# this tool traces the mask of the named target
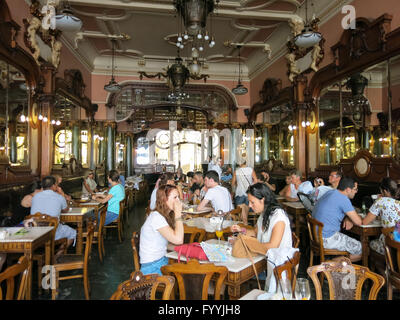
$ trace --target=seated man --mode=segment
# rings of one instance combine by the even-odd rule
[[[269,187],[271,191],[275,192],[276,190],[276,184],[275,180],[272,179],[269,174],[265,169],[262,169],[260,172],[264,179],[263,182],[264,183]]]
[[[191,188],[190,189],[189,201],[192,201],[194,197],[194,196],[201,201],[204,198],[205,194],[204,182],[203,173],[200,171],[198,171],[194,173],[193,179],[193,183]]]
[[[211,170],[206,173],[204,181],[207,188],[207,192],[204,198],[198,206],[197,209],[199,211],[203,210],[207,205],[210,202],[215,211],[221,210],[224,212],[228,212],[233,209],[232,200],[231,196],[229,192],[226,188],[219,185],[219,174],[215,171]]]
[[[62,182],[62,177],[60,175],[56,174],[52,176],[54,177],[56,182],[55,181],[56,188],[55,192],[56,192],[63,196],[66,200],[66,201],[70,201],[73,199],[67,193],[66,195],[60,185]]]
[[[61,212],[68,212],[69,210],[67,203],[65,198],[57,192],[57,188],[56,179],[52,176],[45,176],[42,181],[42,187],[43,191],[38,193],[33,196],[30,214],[33,215],[39,212],[51,216],[56,217],[60,219]],[[55,236],[55,240],[63,238],[68,238],[68,247],[75,241],[77,233],[75,229],[61,223],[59,223]]]
[[[94,179],[94,172],[92,171],[91,170],[88,174],[86,179],[84,179],[82,187],[82,194],[88,195],[89,194],[93,195],[98,191],[97,188],[97,184]]]
[[[362,249],[361,242],[340,232],[342,221],[347,231],[353,227],[353,223],[357,225],[362,225],[362,218],[357,214],[352,205],[350,199],[353,199],[358,190],[357,182],[356,182],[351,178],[342,178],[339,183],[337,189],[326,192],[319,200],[314,208],[312,214],[315,219],[323,223],[324,227],[322,231],[323,242],[324,248],[350,252],[350,260],[354,262],[361,260]]]

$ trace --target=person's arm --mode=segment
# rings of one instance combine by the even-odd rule
[[[93,191],[92,191],[88,184],[87,185],[86,180],[83,181],[84,186],[89,193],[92,194],[95,192]]]
[[[200,211],[206,208],[206,207],[209,202],[209,200],[207,199],[203,199],[199,205],[198,205],[196,210],[199,211]]]
[[[268,174],[268,180],[265,180],[265,184],[268,186],[271,191],[275,192],[276,190],[276,186],[275,184],[271,184],[269,183],[270,179],[270,177]]]
[[[353,210],[353,211],[346,212],[346,217],[344,220],[344,226],[346,230],[348,230],[352,228],[354,224],[359,226],[362,225],[363,222],[361,217],[359,216],[357,212]]]
[[[362,220],[362,225],[367,225],[369,224],[376,219],[376,215],[370,212],[369,212],[366,217]]]
[[[184,237],[184,233],[183,220],[181,215],[182,211],[182,203],[178,200],[174,202],[175,224],[175,229],[172,229],[170,226],[166,226],[159,229],[158,230],[163,237],[170,242],[176,245],[179,245],[183,243]]]
[[[106,203],[114,196],[110,193],[105,196],[101,196],[101,195],[95,197],[95,201],[96,200],[101,203]]]
[[[183,199],[183,193],[182,188],[180,184],[176,184],[178,185],[176,186],[179,194],[179,197],[182,201]]]
[[[231,184],[233,189],[236,185],[236,172],[238,171],[235,171],[232,175],[232,179]]]
[[[253,184],[256,180],[257,182],[257,178],[254,168],[252,171],[252,175],[251,173]]]
[[[65,198],[63,196],[62,201],[62,208],[64,208],[60,211],[63,213],[65,213],[69,212],[69,207],[67,202]]]
[[[288,186],[287,184],[279,193],[280,196],[285,196]]]
[[[292,198],[291,196],[291,192],[290,185],[288,185],[288,188],[287,188],[285,193],[284,196],[285,197],[287,201],[291,202],[298,201],[298,199],[296,198]]]
[[[24,197],[21,201],[21,206],[25,207],[26,208],[30,208],[32,203],[32,198],[33,198],[31,194],[29,194],[25,196]]]

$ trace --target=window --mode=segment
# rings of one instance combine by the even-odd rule
[[[82,165],[88,165],[88,131],[86,130],[82,130],[81,133],[81,157]]]
[[[58,131],[57,131],[55,135],[54,162],[56,164],[62,164],[67,161],[69,161],[71,153],[72,153],[72,130],[62,129]]]
[[[136,151],[136,158],[137,164],[142,165],[144,165],[149,164],[150,160],[149,147],[149,142],[143,137],[139,138],[137,141],[138,148],[137,146]]]

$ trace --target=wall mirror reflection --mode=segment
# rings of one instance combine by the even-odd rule
[[[29,166],[29,160],[28,153],[29,145],[29,132],[28,128],[29,118],[29,93],[24,75],[13,66],[4,61],[0,60],[0,153],[7,156],[11,164],[15,166]]]

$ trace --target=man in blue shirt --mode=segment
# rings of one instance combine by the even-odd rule
[[[350,199],[353,199],[358,190],[358,184],[351,178],[342,178],[336,190],[332,190],[325,193],[318,201],[312,213],[313,217],[324,224],[324,227],[322,231],[323,243],[325,249],[334,249],[342,251],[346,251],[350,253],[350,258],[353,262],[361,260],[362,248],[361,243],[357,240],[350,237],[340,232],[342,223],[343,221],[343,226],[348,230],[352,228],[353,224],[362,225],[362,220],[352,206]]]
[[[58,187],[56,183],[56,178],[52,176],[45,176],[42,181],[42,185],[43,191],[36,194],[32,199],[31,212],[30,210],[31,216],[39,212],[45,214],[55,217],[60,218],[61,212],[65,213],[69,211],[69,209],[65,197],[56,192]],[[59,223],[55,236],[55,240],[63,238],[68,238],[68,247],[75,241],[77,233],[75,229],[61,223]]]

